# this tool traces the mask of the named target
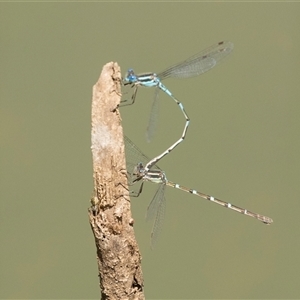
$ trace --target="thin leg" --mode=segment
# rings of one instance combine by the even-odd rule
[[[142,182],[142,183],[138,191],[139,192],[130,191],[130,196],[136,197],[140,197],[138,196],[142,193],[143,187],[144,182]]]
[[[122,104],[119,106],[126,106],[134,104],[135,101],[138,88],[138,85],[134,85],[134,90],[131,98],[131,102],[129,103],[122,103],[125,102],[129,101],[127,100],[122,100],[120,104]]]

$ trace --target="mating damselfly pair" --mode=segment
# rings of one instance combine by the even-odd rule
[[[147,131],[147,139],[150,141],[154,132],[154,120],[153,116],[157,115],[158,92],[161,90],[171,97],[179,107],[185,119],[185,124],[183,132],[180,138],[173,144],[163,152],[152,159],[150,159],[141,152],[133,143],[129,138],[125,137],[126,158],[127,164],[127,171],[129,179],[129,186],[142,181],[139,191],[132,196],[138,196],[142,192],[143,184],[146,181],[159,184],[159,187],[153,199],[148,208],[147,215],[147,219],[155,218],[153,229],[151,235],[151,245],[154,246],[160,230],[165,211],[165,204],[164,191],[166,186],[170,186],[193,194],[232,210],[257,219],[268,225],[273,222],[271,218],[252,212],[195,190],[187,188],[167,180],[165,173],[155,164],[169,153],[184,140],[189,124],[190,120],[182,104],[161,81],[170,77],[177,78],[187,78],[197,76],[206,72],[214,67],[232,52],[234,45],[230,42],[222,41],[195,55],[178,64],[172,66],[164,71],[157,74],[153,73],[135,74],[133,70],[129,69],[123,81],[123,85],[131,85],[133,88],[133,93],[130,101],[122,101],[121,106],[129,105],[134,103],[136,98],[137,92],[139,86],[150,87],[156,87],[155,95]]]

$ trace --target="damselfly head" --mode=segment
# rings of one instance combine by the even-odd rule
[[[123,80],[123,84],[125,85],[127,84],[131,84],[137,82],[137,76],[135,74],[133,69],[129,69],[126,73],[124,78]]]

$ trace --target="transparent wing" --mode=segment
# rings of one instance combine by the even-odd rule
[[[125,147],[126,159],[126,164],[129,183],[133,182],[135,178],[135,171],[138,163],[142,163],[144,167],[150,160],[150,158],[143,154],[141,150],[126,136],[124,136]],[[155,164],[154,168],[160,170],[160,168],[156,165]]]
[[[149,221],[153,219],[154,217],[153,229],[152,227],[151,238],[151,248],[154,248],[159,236],[162,229],[165,216],[166,203],[164,195],[166,185],[161,183],[154,197],[148,207],[146,216],[146,220]]]
[[[156,88],[155,91],[154,99],[152,104],[150,116],[146,133],[146,136],[147,142],[150,142],[154,136],[155,130],[157,127],[158,120],[159,106],[159,99],[158,95],[159,91],[159,88]]]
[[[182,62],[177,64],[170,67],[164,71],[158,74],[158,76],[161,80],[165,79],[169,77],[182,78],[187,78],[200,75],[206,72],[212,68],[232,52],[233,48],[233,43],[226,41],[222,41],[196,54]]]

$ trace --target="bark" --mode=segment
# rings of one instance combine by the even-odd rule
[[[141,265],[141,257],[135,237],[133,227],[134,222],[131,215],[125,163],[123,133],[118,106],[121,97],[120,88],[121,78],[119,65],[112,62],[105,65],[98,81],[93,88],[92,111],[92,147],[94,190],[91,201],[92,205],[89,211],[89,219],[95,240],[97,252],[97,260],[101,292],[101,299],[144,299],[143,288],[143,279]]]

